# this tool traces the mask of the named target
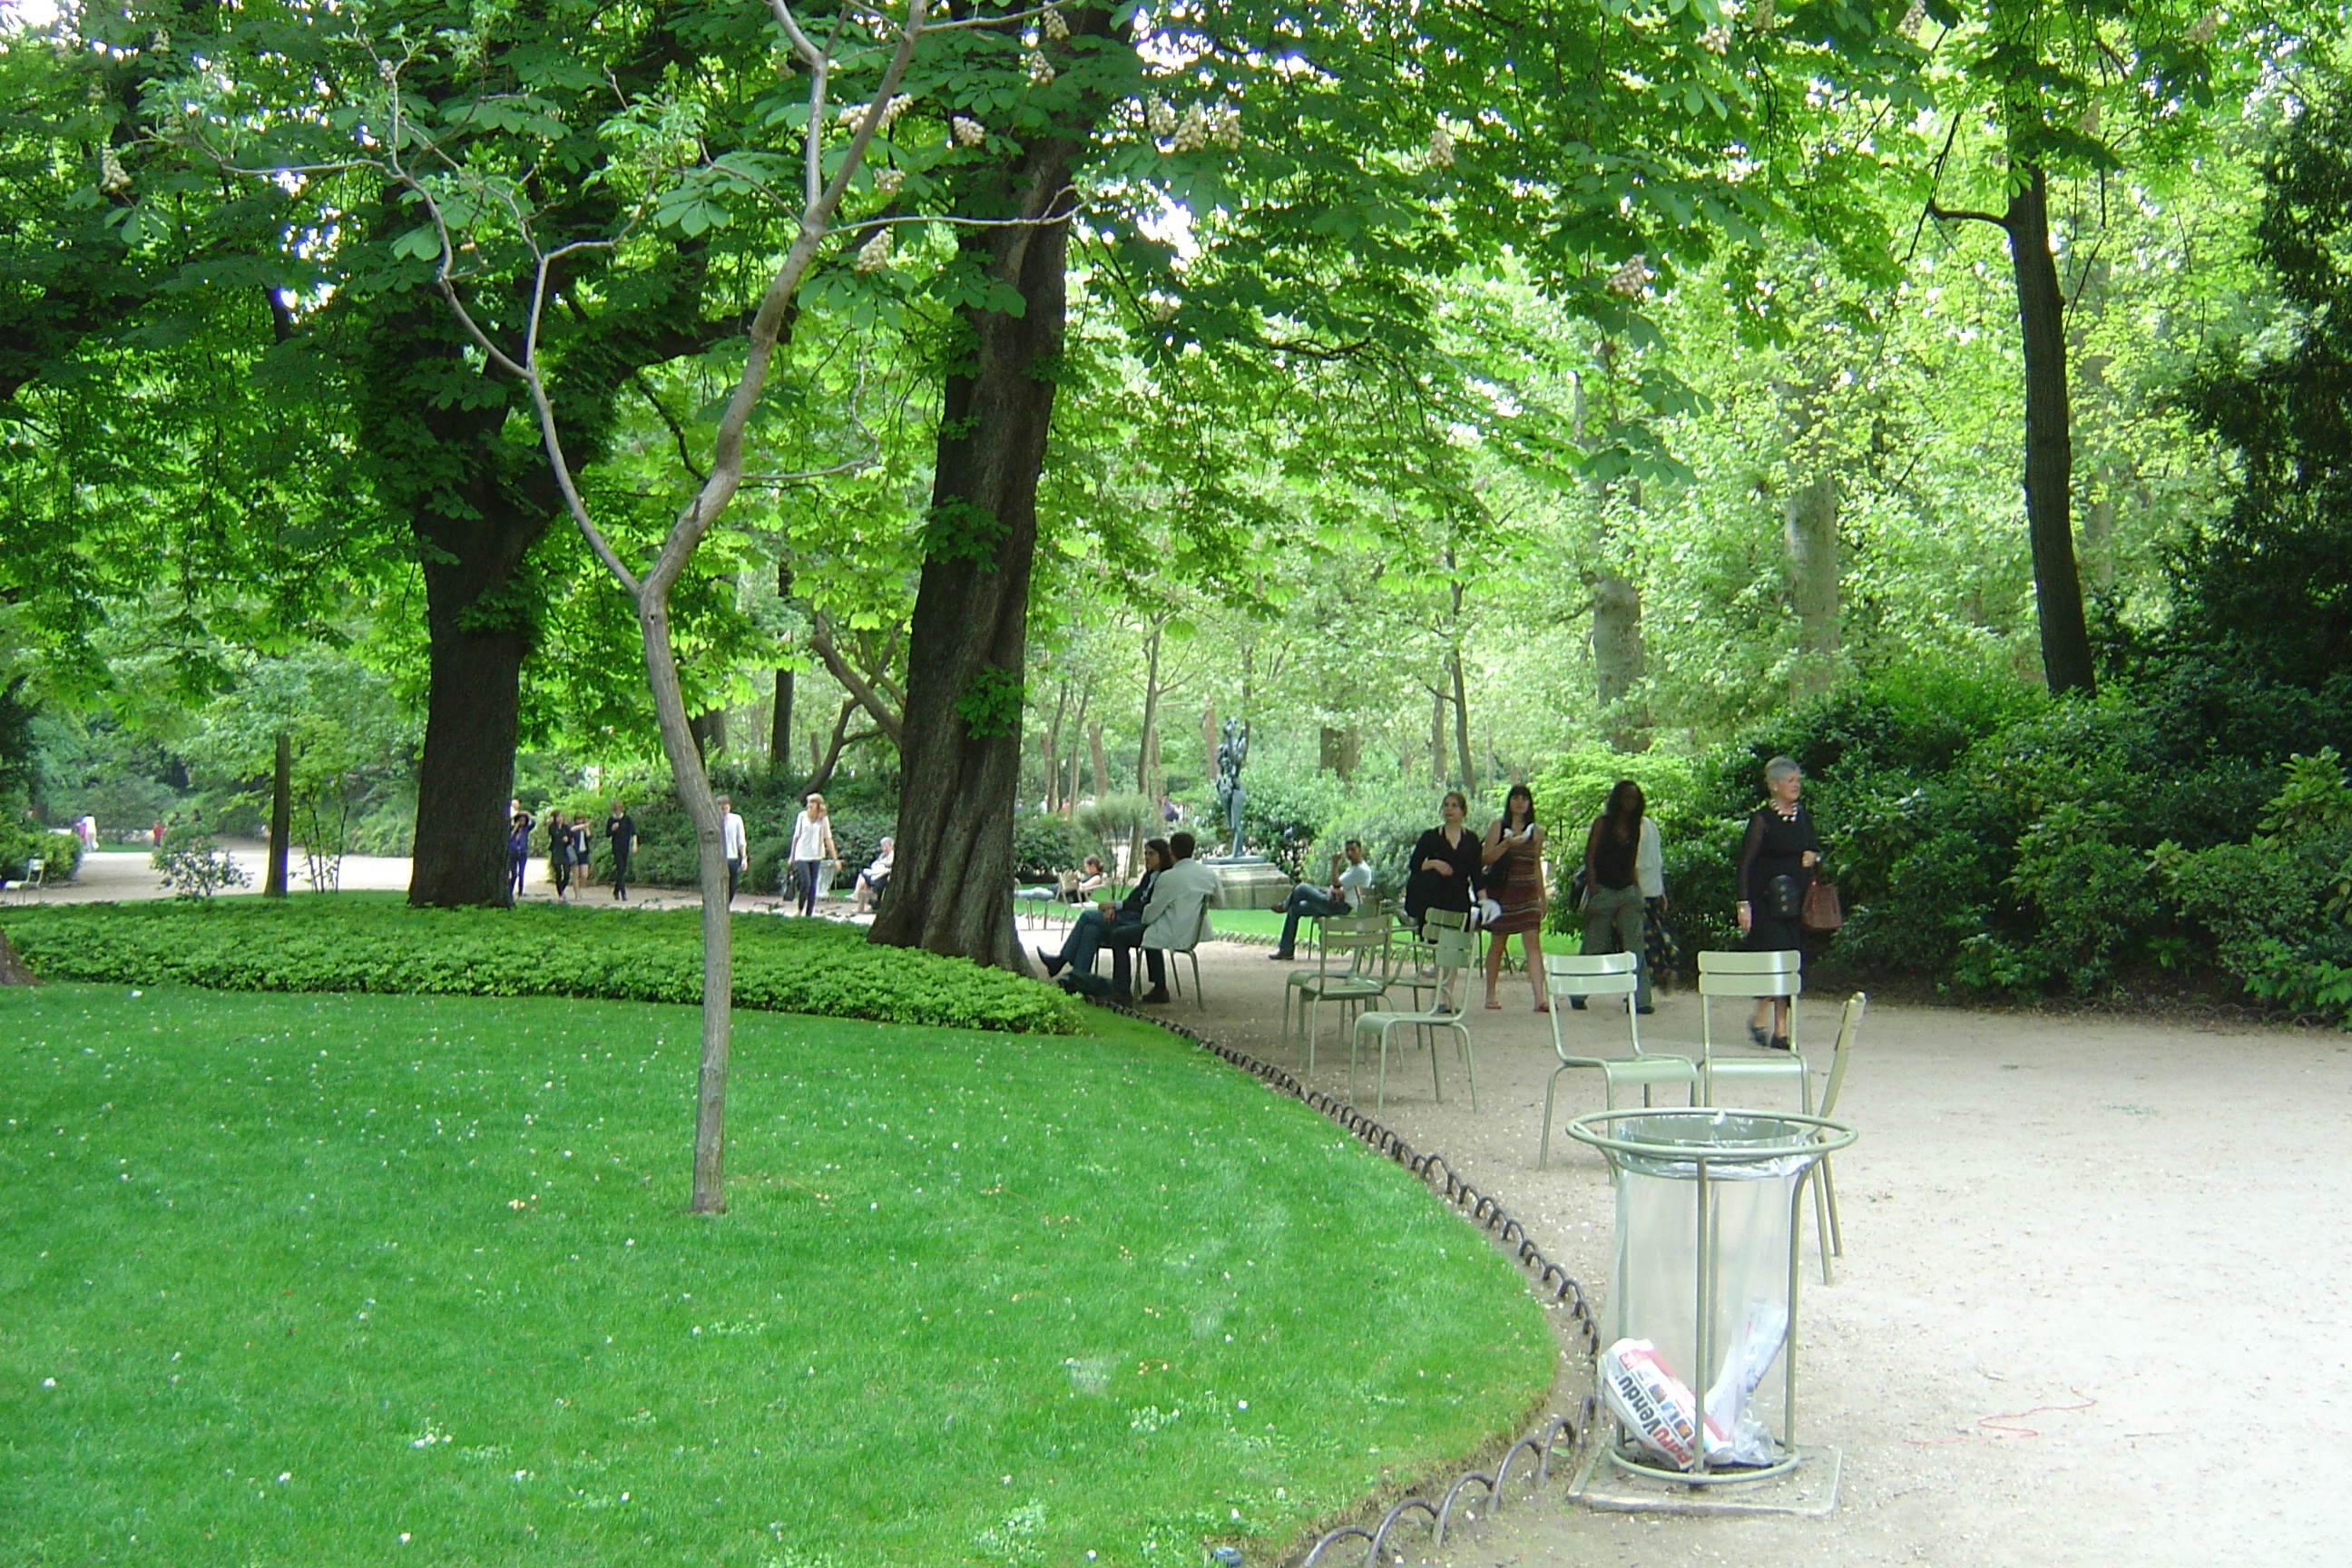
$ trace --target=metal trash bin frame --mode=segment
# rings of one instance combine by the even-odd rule
[[[1860,1133],[1850,1126],[1811,1114],[1695,1106],[1691,1108],[1633,1108],[1592,1113],[1571,1120],[1565,1129],[1570,1137],[1599,1150],[1609,1162],[1613,1185],[1623,1180],[1628,1159],[1644,1163],[1637,1174],[1693,1182],[1696,1187],[1694,1258],[1696,1364],[1691,1370],[1694,1396],[1703,1401],[1706,1371],[1715,1365],[1716,1247],[1711,1238],[1717,1220],[1714,1189],[1727,1178],[1715,1173],[1718,1168],[1802,1162],[1790,1193],[1788,1272],[1788,1321],[1780,1353],[1784,1366],[1780,1460],[1771,1466],[1710,1471],[1704,1439],[1695,1443],[1691,1469],[1672,1469],[1637,1456],[1641,1451],[1623,1437],[1606,1450],[1606,1458],[1618,1469],[1643,1477],[1696,1487],[1762,1480],[1789,1473],[1801,1461],[1795,1444],[1798,1302],[1801,1289],[1801,1211],[1808,1183],[1818,1178],[1822,1159],[1854,1143]],[[1732,1117],[1803,1128],[1802,1135],[1774,1142],[1749,1142],[1717,1148],[1696,1142],[1659,1142],[1621,1133],[1616,1125],[1631,1120],[1717,1125]],[[1618,1288],[1627,1238],[1619,1235],[1614,1248],[1622,1266],[1612,1268],[1612,1292]],[[1687,1178],[1671,1171],[1679,1164],[1691,1168]]]

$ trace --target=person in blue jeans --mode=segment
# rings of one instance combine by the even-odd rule
[[[1115,907],[1107,900],[1082,911],[1073,924],[1059,952],[1037,952],[1045,976],[1051,980],[1066,966],[1078,973],[1092,973],[1097,954],[1104,945],[1134,946],[1143,931],[1142,915],[1159,874],[1171,864],[1171,851],[1167,839],[1154,837],[1144,844],[1144,872],[1134,889]],[[1149,970],[1155,984],[1160,983],[1162,961],[1157,952],[1146,954]]]
[[[1294,961],[1297,928],[1302,918],[1328,918],[1355,911],[1373,884],[1372,869],[1365,859],[1360,840],[1350,838],[1345,842],[1343,854],[1332,857],[1329,889],[1301,883],[1282,905],[1285,920],[1276,949],[1269,957],[1277,962]]]

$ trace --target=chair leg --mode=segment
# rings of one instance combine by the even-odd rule
[[[1842,1229],[1830,1160],[1824,1158],[1819,1166],[1823,1194],[1825,1197],[1832,1252],[1838,1258],[1843,1258]]]
[[[1469,1086],[1472,1109],[1475,1112],[1477,1109],[1477,1093],[1475,1079],[1475,1052],[1469,1031],[1463,1026],[1454,1026],[1459,1044],[1459,1053],[1465,1068]]]
[[[1429,1058],[1432,1068],[1433,1099],[1440,1104],[1443,1098],[1437,1055],[1435,1050],[1433,1037],[1430,1041]]]
[[[1823,1285],[1833,1284],[1831,1244],[1827,1234],[1826,1205],[1823,1187],[1821,1181],[1823,1167],[1818,1162],[1807,1176],[1813,1182],[1820,1259]]]
[[[1187,956],[1192,969],[1194,984],[1194,997],[1197,1008],[1205,1012],[1205,993],[1202,984],[1196,952],[1188,952]]]
[[[1552,1071],[1547,1084],[1541,1137],[1539,1142],[1538,1169],[1545,1169],[1548,1163],[1549,1137],[1551,1130],[1557,1081],[1561,1073],[1569,1069],[1563,1063]]]

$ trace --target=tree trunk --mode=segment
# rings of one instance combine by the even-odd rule
[[[803,795],[822,792],[830,782],[845,747],[848,723],[859,705],[852,699],[845,701],[837,715],[826,748],[816,759],[813,771],[803,790]]]
[[[1836,482],[1832,474],[1824,472],[1789,497],[1784,505],[1784,533],[1790,560],[1794,604],[1800,625],[1800,652],[1791,678],[1791,699],[1826,689],[1834,683],[1839,646],[1840,574]]]
[[[416,825],[409,903],[414,906],[503,905],[509,902],[506,846],[519,723],[519,676],[533,644],[529,624],[520,616],[484,612],[483,605],[509,592],[524,555],[547,527],[549,517],[507,511],[462,520],[420,518],[417,527],[424,561],[430,670],[425,739],[418,770]]]
[[[1351,782],[1360,762],[1361,745],[1361,731],[1353,725],[1343,728],[1326,725],[1321,727],[1318,741],[1318,768],[1336,773],[1343,782]]]
[[[1645,655],[1639,587],[1628,579],[1604,575],[1595,586],[1592,613],[1591,644],[1596,680],[1596,699],[1611,729],[1611,743],[1621,751],[1639,750],[1641,722],[1627,704],[1645,668]]]
[[[1433,786],[1443,788],[1446,783],[1446,745],[1444,722],[1447,699],[1442,689],[1432,689],[1433,705],[1430,738],[1431,780]]]
[[[791,669],[779,668],[774,671],[774,696],[771,720],[769,752],[771,772],[781,778],[793,763],[791,741],[793,710],[794,674]],[[777,595],[780,601],[788,601],[793,586],[793,572],[788,564],[779,563],[777,574]]]
[[[711,754],[724,752],[727,742],[726,710],[719,707],[694,716],[689,721],[689,730],[699,755],[704,759],[706,765]]]
[[[1032,144],[999,174],[1000,212],[971,211],[1034,221],[964,231],[959,247],[982,281],[1018,295],[1020,314],[967,305],[958,318],[964,338],[945,384],[924,560],[910,630],[901,752],[903,772],[894,878],[923,896],[887,900],[869,934],[874,942],[925,949],[1025,973],[1030,963],[1017,939],[1008,891],[1013,879],[1013,812],[1018,780],[1028,593],[1036,531],[1035,501],[1064,345],[1067,223],[1069,205],[1068,177],[1083,142],[1066,136]]]
[[[1203,763],[1202,775],[1212,788],[1218,773],[1216,757],[1220,729],[1216,703],[1212,700],[1204,705],[1201,726]]]
[[[2005,221],[2011,253],[2021,331],[2026,435],[2023,479],[2045,680],[2053,692],[2094,692],[2095,676],[2073,538],[2071,517],[2071,436],[2063,321],[2064,300],[2049,240],[2046,173],[2034,165],[2026,183],[2010,200]]]
[[[284,899],[289,894],[289,841],[291,830],[291,734],[282,730],[276,738],[269,834],[269,850],[264,893],[268,897]]]
[[[1109,778],[1105,743],[1104,726],[1099,720],[1089,727],[1087,733],[1095,799],[1100,800],[1109,794]]]
[[[1453,694],[1454,740],[1461,784],[1465,791],[1474,795],[1477,793],[1470,742],[1470,731],[1466,703],[1466,688],[1462,653],[1458,646],[1451,651],[1449,658]]]
[[[24,966],[4,932],[0,932],[0,986],[38,986],[44,983]]]
[[[1145,640],[1146,678],[1139,729],[1136,790],[1156,802],[1160,792],[1154,787],[1158,772],[1158,742],[1157,724],[1160,690],[1159,670],[1161,647],[1161,625],[1158,620],[1150,621]]]

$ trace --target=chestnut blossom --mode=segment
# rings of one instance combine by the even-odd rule
[[[1210,119],[1210,137],[1215,145],[1227,151],[1238,151],[1242,144],[1239,109],[1229,106],[1221,106]]]
[[[131,182],[112,143],[101,144],[100,154],[100,189],[110,194],[119,193],[128,188]]]
[[[1045,7],[1041,19],[1041,31],[1045,38],[1055,41],[1066,39],[1069,36],[1069,28],[1058,6],[1049,5]]]
[[[1605,286],[1609,291],[1627,299],[1638,299],[1643,295],[1651,274],[1643,253],[1637,253],[1607,279]]]
[[[1727,53],[1730,40],[1729,29],[1720,22],[1710,25],[1701,32],[1697,40],[1700,47],[1709,52],[1720,56]]]
[[[2218,28],[2220,18],[2218,9],[2209,8],[2193,22],[2187,30],[2187,35],[2192,42],[2201,47],[2210,44]]]
[[[878,228],[856,253],[853,263],[854,270],[862,274],[878,271],[888,264],[893,234],[888,227]]]
[[[1173,150],[1180,153],[1197,153],[1206,146],[1210,133],[1207,117],[1202,106],[1196,102],[1188,108],[1175,130],[1173,137]]]
[[[965,147],[978,146],[984,141],[987,134],[985,129],[980,122],[964,116],[953,116],[950,121],[950,130],[955,144]]]
[[[1049,85],[1055,79],[1055,70],[1041,51],[1033,50],[1026,53],[1024,58],[1024,69],[1032,84],[1041,88]]]
[[[1449,169],[1454,162],[1454,147],[1450,130],[1441,121],[1432,129],[1428,144],[1427,162],[1433,169]]]
[[[1759,33],[1769,31],[1775,26],[1776,16],[1774,0],[1757,0],[1747,15],[1747,23],[1750,29]]]
[[[887,167],[875,170],[873,176],[873,184],[877,191],[886,195],[895,194],[902,187],[905,176],[904,171],[894,167]]]
[[[1906,38],[1915,37],[1927,19],[1925,0],[1912,0],[1910,5],[1897,24],[1896,31]]]
[[[1145,110],[1145,122],[1148,132],[1155,138],[1164,138],[1173,133],[1177,127],[1177,117],[1173,108],[1163,100],[1155,97],[1148,100]]]

